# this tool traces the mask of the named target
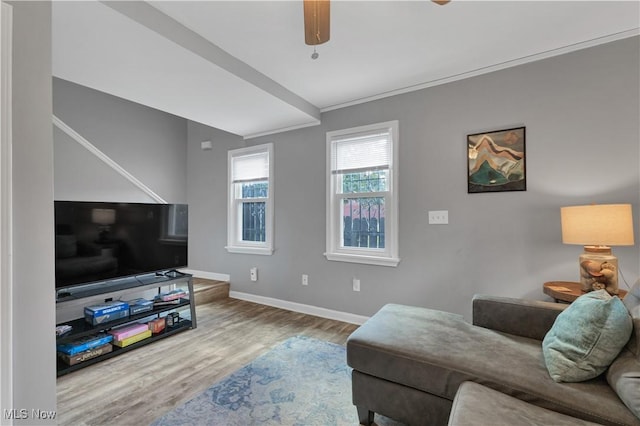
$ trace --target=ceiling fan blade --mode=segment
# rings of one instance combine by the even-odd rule
[[[308,45],[318,45],[327,42],[330,37],[330,0],[304,0],[304,16],[305,38],[305,43]]]
[[[431,1],[439,5],[445,5],[451,1],[449,0],[433,0]]]

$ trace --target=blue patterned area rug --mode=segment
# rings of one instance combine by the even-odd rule
[[[303,336],[297,336],[287,340],[211,387],[198,396],[155,421],[154,426],[200,425],[233,426],[262,425],[292,425],[308,426],[357,425],[358,421],[355,407],[351,404],[351,370],[346,364],[346,354],[343,346]],[[397,424],[389,419],[375,417],[379,425]]]

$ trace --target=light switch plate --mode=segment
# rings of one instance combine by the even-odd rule
[[[431,224],[448,224],[448,210],[441,210],[439,211],[429,211],[428,214],[428,223]]]

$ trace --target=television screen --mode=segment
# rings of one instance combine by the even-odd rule
[[[175,269],[187,266],[188,220],[188,206],[184,204],[159,204],[55,201],[55,275],[56,289],[88,283]]]

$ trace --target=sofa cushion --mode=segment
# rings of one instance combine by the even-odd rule
[[[627,347],[640,361],[640,278],[632,287],[624,298],[623,302],[632,317],[634,330],[627,346]]]
[[[526,425],[549,425],[560,426],[581,425],[583,426],[597,424],[565,415],[530,404],[473,382],[464,382],[460,387],[455,397],[449,419],[448,426],[486,425],[501,426]]]
[[[501,333],[488,329],[471,325],[459,315],[417,307],[390,304],[385,306],[355,331],[347,340],[347,361],[352,368],[363,373],[429,393],[452,401],[460,384],[465,381],[474,381],[504,393],[548,409],[602,424],[629,424],[640,425],[640,421],[628,410],[603,377],[580,383],[556,383],[550,378],[544,363],[540,341]]]
[[[625,349],[616,359],[610,367],[607,373],[607,381],[627,407],[640,419],[640,362],[635,355]]]
[[[632,329],[632,323],[631,318],[626,308],[619,298],[610,296],[605,289],[583,294],[558,316],[551,329],[545,337],[542,344],[545,363],[551,377],[558,382],[578,382],[596,377],[606,370],[629,340]]]
[[[623,299],[623,303],[628,310],[632,317],[634,330],[627,346],[627,350],[623,350],[610,367],[607,373],[607,380],[611,386],[629,409],[640,419],[640,280],[638,280]]]

